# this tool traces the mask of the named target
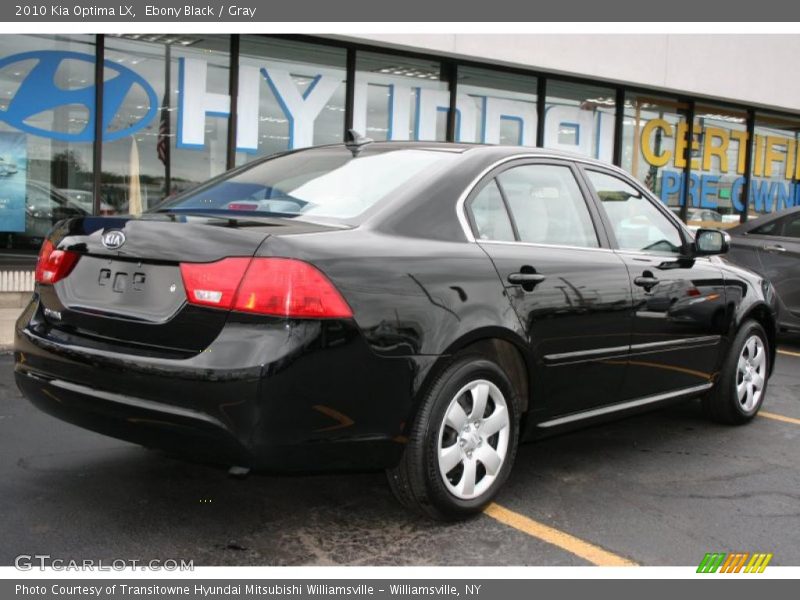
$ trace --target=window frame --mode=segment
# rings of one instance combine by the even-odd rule
[[[467,199],[464,204],[464,210],[472,232],[476,241],[487,242],[494,242],[513,243],[519,241],[519,233],[505,195],[499,182],[496,177],[491,177],[482,180],[474,189]],[[514,240],[485,240],[480,237],[480,230],[472,209],[473,205],[483,191],[493,184],[500,195],[502,208],[510,227]]]
[[[580,164],[579,169],[592,198],[599,211],[613,250],[622,253],[661,257],[669,256],[665,253],[649,250],[633,250],[620,248],[612,222],[586,171],[593,171],[608,176],[614,177],[629,185],[639,192],[645,200],[649,201],[677,230],[682,243],[678,257],[686,257],[691,255],[690,249],[693,244],[693,237],[680,219],[662,202],[636,180],[625,172],[613,168],[609,168],[602,164]]]
[[[587,250],[608,250],[612,248],[607,229],[596,204],[592,192],[575,162],[571,160],[549,157],[529,157],[521,156],[511,158],[493,166],[472,186],[465,198],[461,209],[466,220],[475,243],[512,244],[524,246]],[[497,179],[501,174],[514,168],[529,165],[555,166],[568,168],[574,178],[587,210],[598,242],[598,246],[578,246],[563,244],[554,244],[535,242],[528,242],[520,240],[517,225],[501,183]],[[493,179],[500,191],[506,213],[511,223],[515,241],[491,240],[483,240],[479,238],[477,226],[470,209],[472,201]]]

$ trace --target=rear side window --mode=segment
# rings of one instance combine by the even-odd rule
[[[601,201],[610,221],[620,249],[624,250],[679,254],[682,248],[682,239],[678,229],[653,203],[638,190],[618,177],[587,169],[586,174]]]
[[[512,226],[499,189],[496,182],[492,180],[472,200],[469,208],[477,233],[477,237],[482,240],[509,241],[515,240]]]
[[[599,243],[586,202],[570,168],[564,166],[539,164],[514,167],[500,174],[497,179],[507,201],[522,242],[583,247],[598,247]]]
[[[277,215],[283,217],[318,217],[338,219],[350,219],[359,215],[378,202],[416,180],[437,171],[442,165],[456,159],[458,154],[428,149],[404,149],[400,150],[352,152],[343,147],[331,147],[299,152],[276,157],[210,182],[158,207],[158,211],[218,213],[242,213],[254,215]]]

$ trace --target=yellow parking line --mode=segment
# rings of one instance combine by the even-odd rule
[[[800,425],[800,419],[786,416],[774,413],[769,412],[763,411],[759,411],[758,415],[766,418],[784,422],[793,424]]]
[[[789,356],[800,357],[800,352],[796,352],[780,349],[776,351],[780,354],[788,355]]]
[[[492,502],[484,511],[485,514],[502,523],[569,552],[599,566],[638,566],[633,561],[612,553],[572,535],[536,521],[525,516],[505,508]]]

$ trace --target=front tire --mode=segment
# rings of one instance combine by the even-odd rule
[[[703,401],[703,409],[709,417],[718,422],[735,425],[747,423],[756,416],[765,398],[768,380],[770,355],[769,341],[763,328],[757,321],[749,320],[742,324],[735,337],[720,373],[720,378],[712,391]]]
[[[387,471],[390,487],[403,506],[439,520],[462,519],[479,512],[488,504],[508,477],[517,449],[519,425],[518,396],[507,376],[497,364],[481,356],[469,355],[456,359],[436,379],[425,394],[399,465]]]

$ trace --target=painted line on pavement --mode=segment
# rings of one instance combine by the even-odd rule
[[[770,419],[788,423],[796,425],[800,425],[800,419],[786,416],[774,413],[768,412],[761,410],[758,414],[759,416]]]
[[[539,522],[492,502],[484,511],[486,515],[504,524],[580,557],[597,566],[639,566],[635,562],[580,539],[570,534]]]

